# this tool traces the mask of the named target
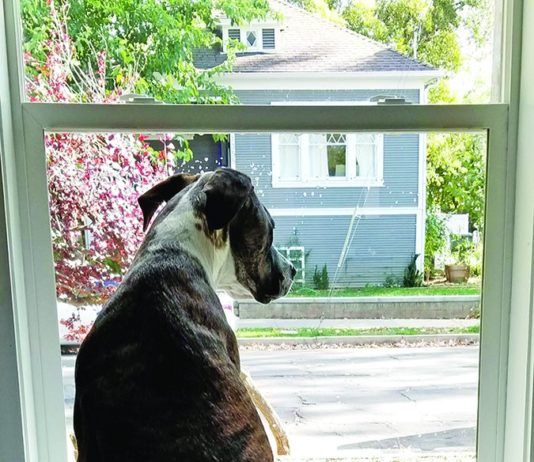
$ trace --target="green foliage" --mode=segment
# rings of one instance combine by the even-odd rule
[[[403,282],[403,287],[421,287],[423,280],[423,275],[417,268],[416,264],[419,254],[414,254],[409,264],[406,268],[404,273]]]
[[[443,249],[447,240],[447,236],[445,224],[445,220],[439,216],[433,211],[429,211],[426,216],[425,235],[425,248],[424,261],[425,273],[429,278],[432,274],[434,269],[434,256]]]
[[[468,239],[462,236],[455,236],[451,236],[451,251],[456,263],[469,265],[470,257],[474,249],[473,243]]]
[[[470,268],[470,274],[473,276],[478,277],[482,276],[483,250],[483,247],[481,243],[477,243],[479,244],[473,246],[469,252],[467,257],[467,261]]]
[[[325,264],[320,272],[316,265],[314,271],[313,280],[314,288],[318,290],[325,290],[329,289],[329,279],[327,265]]]
[[[486,168],[485,155],[485,135],[467,133],[429,134],[427,154],[427,208],[431,210],[436,209],[446,213],[469,213],[470,227],[482,230],[483,226],[484,200],[485,196],[485,172]]]
[[[458,71],[461,64],[461,53],[457,30],[461,24],[474,35],[479,32],[479,23],[470,19],[473,14],[468,14],[477,9],[481,0],[377,0],[374,5],[358,1],[350,4],[343,12],[343,17],[346,21],[348,27],[357,32],[386,44],[392,46],[400,52],[436,67],[452,71]]]
[[[109,90],[119,86],[128,75],[137,75],[135,92],[149,94],[165,102],[178,103],[226,103],[235,101],[230,90],[215,83],[214,77],[221,72],[230,70],[234,54],[240,47],[235,43],[230,46],[227,62],[204,72],[194,67],[194,52],[203,48],[221,48],[222,41],[217,31],[217,14],[223,13],[234,23],[247,23],[253,19],[265,17],[269,12],[268,0],[116,0],[112,1],[92,0],[59,0],[57,4],[66,4],[65,17],[69,35],[75,39],[76,58],[90,73],[98,69],[98,54],[105,50],[107,62],[106,84]],[[44,56],[46,44],[49,11],[48,0],[23,0],[23,18],[25,26],[25,45],[27,50],[44,49],[35,54]]]
[[[350,4],[343,12],[343,17],[346,21],[347,26],[352,30],[370,38],[382,42],[389,42],[389,34],[386,26],[375,14],[375,8],[367,3],[357,1]]]
[[[290,0],[290,2],[302,8],[323,18],[331,21],[340,25],[344,25],[344,21],[342,17],[337,13],[336,8],[337,10],[336,0]]]

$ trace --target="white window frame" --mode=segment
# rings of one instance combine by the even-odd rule
[[[384,186],[383,174],[384,152],[384,135],[381,133],[372,133],[377,136],[375,163],[376,178],[371,178],[359,177],[355,175],[355,162],[357,158],[357,141],[359,133],[344,133],[346,136],[346,177],[327,177],[321,178],[311,177],[308,172],[310,171],[310,139],[309,134],[299,134],[300,175],[298,179],[284,179],[280,178],[280,133],[271,133],[271,139],[272,171],[272,188],[302,188],[325,187],[331,188],[348,187],[380,187]]]
[[[533,27],[527,28],[521,48],[521,22],[523,7],[527,19],[534,21],[534,4],[506,2],[504,10],[505,40],[501,55],[507,57],[503,67],[507,92],[504,104],[490,105],[334,107],[300,105],[291,107],[216,106],[31,104],[23,102],[23,84],[19,0],[0,1],[0,113],[2,117],[0,159],[6,221],[0,218],[0,238],[7,238],[7,249],[0,245],[0,261],[9,261],[8,271],[0,271],[0,282],[12,289],[8,304],[0,306],[0,323],[6,322],[14,329],[15,349],[6,337],[0,337],[0,356],[10,362],[1,372],[19,379],[7,383],[0,399],[21,410],[22,428],[15,428],[18,417],[11,413],[0,413],[1,451],[16,455],[11,459],[32,462],[63,462],[67,461],[61,370],[48,207],[48,195],[43,137],[45,131],[109,131],[257,132],[289,131],[302,132],[410,131],[414,132],[484,130],[488,132],[487,198],[484,263],[482,328],[480,353],[477,449],[479,462],[529,462],[532,450],[533,326],[532,263],[533,259],[532,194],[531,168],[534,162],[530,138],[534,114],[527,102],[534,94],[528,70],[532,70],[531,55],[534,51]],[[519,104],[520,74],[523,81],[524,104]],[[520,66],[521,50],[525,56],[523,72]],[[5,427],[11,430],[7,440]],[[19,448],[22,436],[24,449]]]

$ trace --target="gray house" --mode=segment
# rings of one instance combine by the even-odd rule
[[[382,284],[388,276],[401,277],[413,254],[424,254],[425,192],[425,135],[401,133],[326,133],[318,134],[274,133],[270,134],[231,134],[227,145],[207,143],[205,137],[197,137],[191,142],[197,164],[228,165],[251,175],[256,190],[276,221],[275,242],[303,270],[299,273],[300,281],[310,285],[316,265],[320,270],[326,263],[332,285],[338,286],[363,286],[367,284]],[[284,2],[271,0],[272,8],[282,14],[279,19],[253,23],[241,28],[222,19],[220,26],[224,44],[230,39],[239,40],[248,48],[237,57],[233,72],[222,76],[221,82],[232,87],[242,103],[287,105],[296,103],[333,104],[375,104],[383,97],[404,99],[406,103],[424,103],[426,87],[440,76],[440,72],[351,31]],[[221,63],[226,57],[224,50],[203,50],[197,54],[197,67],[209,68]]]

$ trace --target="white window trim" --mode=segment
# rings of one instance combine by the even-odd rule
[[[16,349],[14,353],[4,338],[0,338],[0,345],[18,366],[2,372],[19,376],[23,429],[14,431],[24,438],[24,455],[20,453],[13,438],[3,450],[19,452],[16,459],[31,462],[64,462],[66,458],[62,388],[55,300],[53,263],[51,251],[43,138],[43,130],[132,131],[237,132],[310,131],[333,132],[370,131],[442,131],[487,129],[489,144],[485,247],[477,445],[479,462],[530,462],[532,438],[533,325],[532,300],[533,235],[530,167],[534,161],[534,153],[529,148],[534,115],[526,104],[533,91],[528,73],[532,63],[528,58],[534,50],[531,27],[522,43],[525,65],[522,75],[525,95],[524,106],[519,113],[519,87],[522,8],[506,2],[504,21],[512,33],[513,50],[505,50],[511,61],[510,105],[431,106],[326,108],[322,107],[187,106],[140,105],[130,106],[70,105],[34,105],[22,103],[23,80],[19,23],[19,0],[0,2],[0,97],[2,101],[2,169],[9,258],[9,280],[13,294],[10,306],[1,308],[15,313]],[[525,17],[533,22],[534,3],[524,2]],[[0,428],[13,425],[12,415],[0,414]],[[520,134],[518,176],[516,184],[516,137],[518,125]],[[8,396],[17,400],[16,392]]]
[[[295,179],[280,179],[280,166],[279,133],[271,133],[271,140],[272,170],[272,188],[307,188],[324,187],[331,188],[364,187],[384,187],[383,174],[384,150],[384,136],[380,133],[374,133],[377,137],[375,164],[376,178],[355,177],[352,167],[356,159],[356,155],[357,133],[347,133],[347,147],[346,158],[347,168],[346,177],[311,178],[305,173],[309,171],[309,134],[299,134],[299,159],[301,178],[297,180]]]
[[[384,157],[384,133],[375,133],[377,137],[377,151],[375,160],[376,178],[364,178],[351,176],[353,162],[356,158],[356,139],[357,133],[347,133],[347,177],[331,177],[322,179],[310,178],[305,174],[298,180],[284,180],[279,178],[280,172],[279,133],[271,133],[272,188],[311,188],[320,187],[333,188],[356,187],[384,187],[383,175]],[[375,106],[376,102],[366,101],[323,101],[280,101],[270,102],[274,106],[355,106]],[[299,140],[299,149],[301,173],[309,171],[309,135],[300,133]],[[341,131],[334,133],[345,133]]]

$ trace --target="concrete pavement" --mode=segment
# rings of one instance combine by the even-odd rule
[[[416,348],[384,348],[257,351],[244,349],[241,353],[242,364],[265,396],[278,412],[289,434],[293,455],[300,457],[344,457],[379,454],[416,452],[423,454],[474,452],[477,399],[478,347],[473,346],[449,348],[432,347]],[[73,373],[74,357],[63,357],[64,386],[67,424],[72,425],[72,407],[74,395]]]

